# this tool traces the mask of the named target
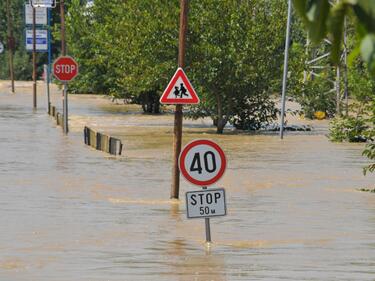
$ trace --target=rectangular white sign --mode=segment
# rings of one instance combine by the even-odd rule
[[[48,30],[36,29],[36,50],[39,52],[47,52],[48,50]],[[28,29],[26,31],[26,50],[28,51],[32,51],[33,49],[33,31]]]
[[[39,25],[47,25],[47,9],[45,8],[35,8],[36,18],[36,24]],[[33,9],[31,5],[25,4],[25,24],[28,25],[32,25],[33,23]]]
[[[55,0],[31,0],[30,2],[33,7],[39,7],[54,8],[56,5]]]
[[[218,189],[210,189],[197,191],[187,192],[186,194],[187,216],[189,218],[204,218],[220,216],[226,216],[226,208],[225,191],[222,187]]]

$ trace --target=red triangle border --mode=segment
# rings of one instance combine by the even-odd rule
[[[197,104],[200,102],[199,98],[190,82],[182,68],[179,67],[172,78],[168,85],[166,89],[163,93],[160,99],[160,103],[163,104]],[[173,87],[179,78],[181,78],[192,97],[190,98],[182,98],[178,99],[174,98],[169,98],[168,100],[168,97],[170,93],[173,89]]]

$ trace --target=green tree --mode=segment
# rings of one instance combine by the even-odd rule
[[[356,21],[356,31],[358,39],[356,47],[352,53],[352,60],[360,53],[372,76],[375,75],[375,0],[342,0],[332,5],[326,0],[292,0],[305,25],[313,42],[318,43],[322,41],[327,35],[331,37],[333,43],[331,50],[332,58],[335,63],[338,63],[340,59],[340,52],[342,45],[343,34],[345,17],[353,15]],[[369,102],[370,122],[372,126],[367,133],[370,137],[374,137],[375,116],[375,100],[373,96]],[[375,146],[370,144],[367,148],[364,153],[369,159],[374,159],[375,151]],[[374,163],[368,169],[373,172]]]
[[[354,14],[357,22],[357,34],[359,38],[357,47],[353,54],[361,53],[363,59],[367,64],[373,75],[375,74],[375,0],[342,0],[331,6],[328,0],[293,0],[294,5],[302,19],[309,33],[309,36],[314,43],[320,43],[328,34],[332,39],[332,60],[337,63],[340,57],[340,51],[342,47],[342,42],[345,17]]]
[[[275,82],[280,80],[284,40],[286,13],[286,5],[275,0],[271,1],[254,0],[248,1],[220,0],[190,1],[187,47],[186,72],[201,97],[202,104],[190,110],[192,117],[210,116],[214,119],[218,133],[222,133],[225,125],[228,121],[240,128],[259,128],[261,123],[275,118],[277,113],[270,95],[281,86]],[[93,7],[88,9],[77,0],[73,0],[69,9],[68,29],[69,51],[79,60],[82,75],[75,82],[76,90],[107,93],[143,104],[145,111],[158,112],[158,99],[177,67],[179,12],[179,1],[140,1],[136,0],[120,1],[95,0]]]
[[[259,0],[247,1],[221,1],[204,0],[200,1],[192,1],[191,5],[189,30],[189,45],[190,49],[189,64],[193,79],[201,96],[201,102],[196,111],[196,116],[209,115],[214,119],[218,133],[222,133],[225,125],[228,121],[246,128],[259,128],[259,123],[276,117],[274,105],[270,99],[273,92],[274,80],[280,79],[286,15],[286,5],[277,1],[263,1]],[[243,125],[245,119],[253,124]],[[252,116],[241,116],[245,111]],[[257,117],[256,113],[260,113]]]

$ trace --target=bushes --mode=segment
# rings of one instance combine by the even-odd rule
[[[314,113],[318,111],[325,112],[327,117],[333,117],[335,113],[336,106],[335,93],[331,91],[332,86],[328,80],[323,78],[314,78],[316,79],[307,81],[302,90],[302,95],[298,99],[303,111],[306,118],[313,119],[314,117]]]
[[[365,142],[367,139],[367,131],[369,127],[366,124],[366,120],[361,117],[354,117],[348,116],[343,118],[338,117],[332,120],[330,124],[329,133],[329,137],[331,141],[340,142],[346,141],[353,142]]]
[[[277,117],[279,110],[275,108],[275,103],[267,95],[263,94],[261,95],[255,95],[245,99],[236,103],[235,110],[238,114],[234,116],[229,120],[232,125],[238,129],[247,130],[259,130],[262,126],[270,124],[271,121],[274,121]]]
[[[367,158],[371,160],[375,160],[375,144],[371,144],[367,145],[365,150],[363,151],[363,155],[367,157]],[[371,173],[375,171],[375,163],[373,163],[363,169],[365,176],[367,172],[371,172]]]

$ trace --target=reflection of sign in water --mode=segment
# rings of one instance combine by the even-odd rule
[[[48,50],[48,32],[47,30],[37,29],[36,32],[36,41],[35,39],[36,45],[36,51],[41,52],[47,52]],[[26,31],[26,50],[29,51],[33,51],[33,31],[28,29]]]
[[[211,217],[224,216],[226,215],[226,211],[225,190],[221,188],[219,189],[210,189],[198,191],[187,192],[186,195],[187,217],[190,218],[207,218]]]
[[[0,41],[0,54],[4,52],[4,46]]]
[[[199,104],[199,98],[187,77],[182,68],[178,68],[160,99],[161,104]]]
[[[35,8],[36,22],[37,25],[47,25],[47,9],[45,8]],[[28,25],[32,25],[33,23],[33,8],[31,5],[25,4],[25,24]]]

